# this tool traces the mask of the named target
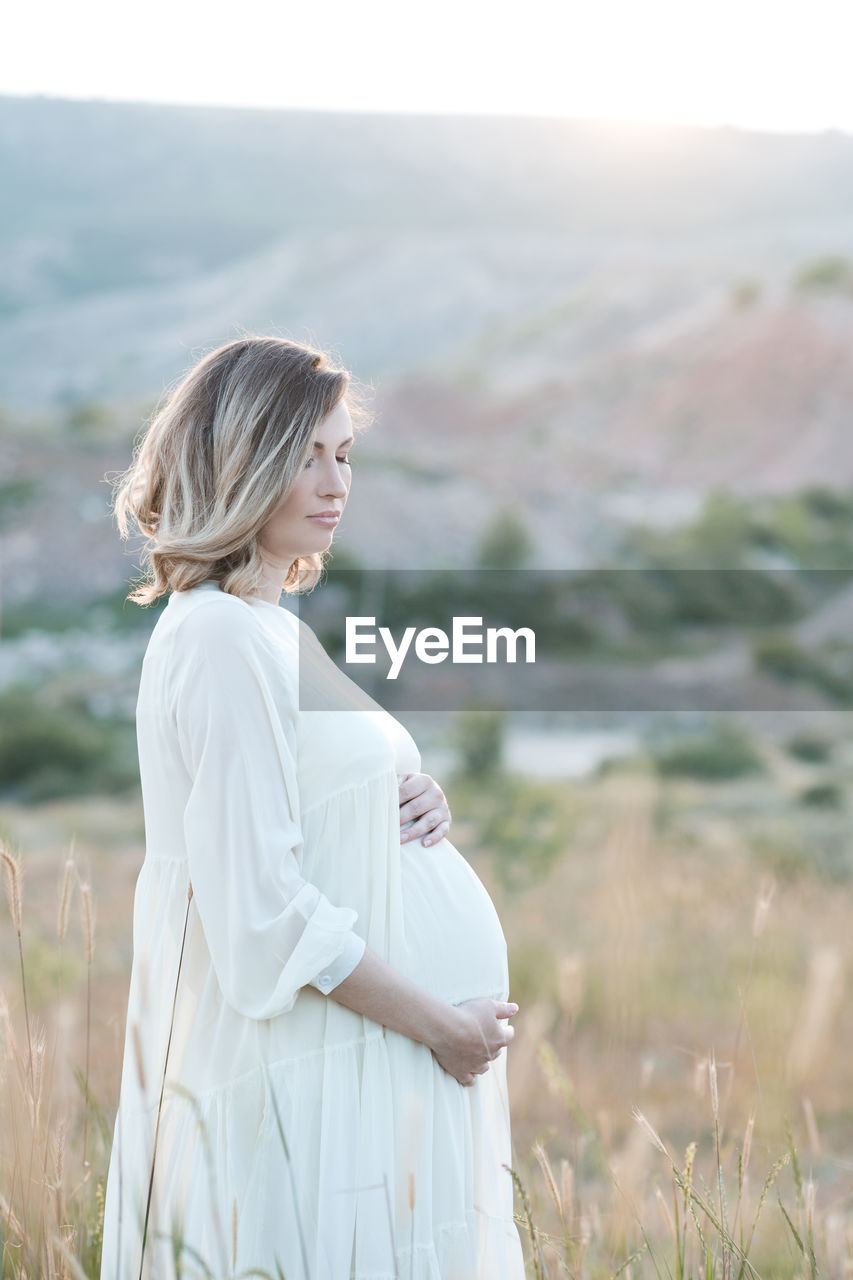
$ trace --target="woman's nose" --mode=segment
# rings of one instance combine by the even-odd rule
[[[325,490],[326,496],[332,496],[345,497],[348,492],[349,486],[343,473],[343,469],[338,467],[334,467],[326,485]]]

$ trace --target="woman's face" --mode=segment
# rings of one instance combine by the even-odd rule
[[[259,539],[266,560],[286,572],[297,558],[326,550],[330,546],[337,523],[329,514],[340,517],[347,499],[351,482],[350,466],[347,459],[349,446],[353,441],[351,418],[345,402],[341,401],[320,424],[315,434],[313,451],[292,489],[262,528]]]

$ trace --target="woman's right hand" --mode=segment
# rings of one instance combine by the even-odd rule
[[[430,993],[392,966],[367,945],[360,960],[351,973],[329,992],[328,998],[391,1030],[430,1048],[442,1068],[464,1085],[472,1086],[515,1035],[507,1020],[518,1012],[518,1005],[482,997],[466,1000],[456,1005]]]
[[[518,1011],[518,1004],[501,1002],[488,998],[474,998],[449,1008],[450,1015],[435,1040],[430,1046],[439,1064],[463,1086],[473,1086],[476,1076],[486,1072],[490,1064],[514,1036],[514,1028],[506,1021]]]

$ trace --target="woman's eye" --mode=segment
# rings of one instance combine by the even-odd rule
[[[345,456],[336,460],[347,465],[352,467],[352,463],[349,457]],[[315,458],[313,457],[309,457],[304,464],[304,470],[314,464]]]

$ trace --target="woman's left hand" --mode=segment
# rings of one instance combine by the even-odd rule
[[[447,834],[451,820],[451,813],[445,795],[433,778],[423,773],[398,774],[400,802],[400,820],[402,825],[411,820],[415,821],[401,833],[401,843],[422,835],[422,845],[435,844]]]

